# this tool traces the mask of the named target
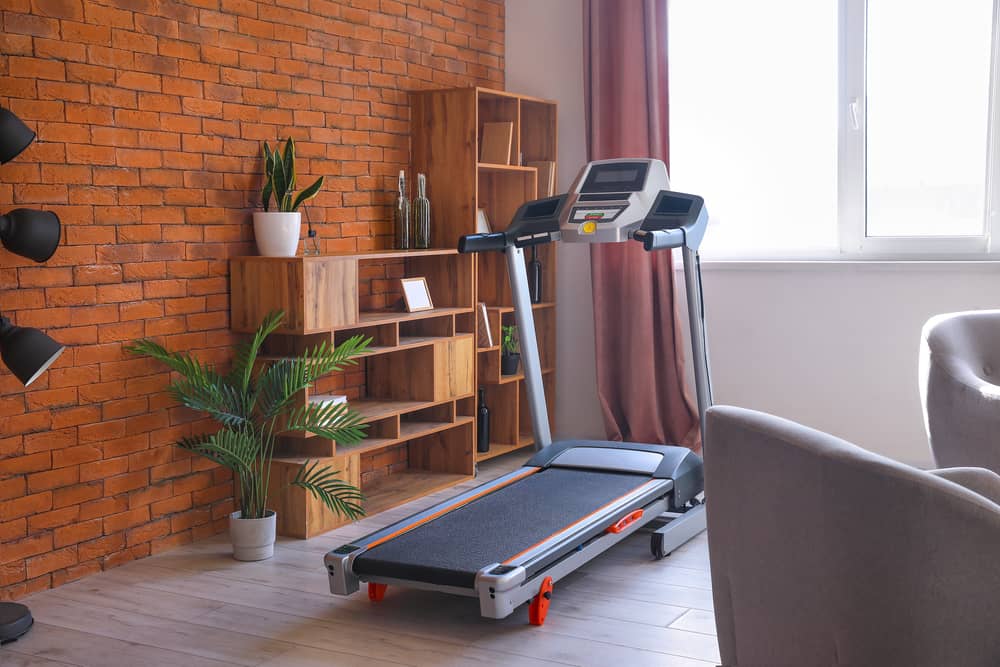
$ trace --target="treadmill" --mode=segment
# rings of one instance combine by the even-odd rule
[[[331,593],[350,596],[366,581],[370,600],[381,601],[389,584],[479,598],[481,616],[502,619],[529,600],[529,622],[543,625],[554,583],[641,528],[651,529],[652,556],[661,558],[705,529],[702,460],[687,448],[667,445],[583,440],[551,441],[523,248],[558,241],[576,243],[640,242],[647,251],[682,249],[701,431],[711,397],[698,250],[709,218],[702,197],[670,191],[665,163],[650,159],[617,159],[590,162],[582,169],[568,193],[522,204],[506,231],[463,236],[459,244],[459,252],[503,252],[506,256],[537,453],[520,468],[325,554]]]

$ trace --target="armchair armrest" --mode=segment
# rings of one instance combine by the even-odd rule
[[[984,468],[970,467],[955,467],[927,471],[929,473],[958,484],[982,496],[1000,506],[1000,475]]]

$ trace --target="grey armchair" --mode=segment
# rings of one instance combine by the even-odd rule
[[[770,415],[720,405],[708,411],[705,454],[708,533],[716,622],[723,665],[749,667],[789,665],[929,666],[995,667],[1000,664],[1000,499],[1000,475],[976,467],[927,473],[879,456],[834,437]]]
[[[971,466],[984,467],[1000,473],[1000,358],[1000,310],[949,313],[933,317],[923,326],[920,357],[920,386],[925,422],[932,453],[938,466]]]

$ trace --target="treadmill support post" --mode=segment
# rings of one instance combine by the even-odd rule
[[[535,440],[534,448],[538,451],[551,444],[552,440],[551,436],[534,320],[523,250],[510,243],[505,250],[506,259],[512,294],[514,311],[520,343],[521,358],[524,365],[524,377]]]
[[[697,251],[685,245],[682,249],[682,253],[689,321],[693,368],[695,377],[697,403],[700,425],[700,431],[704,447],[704,439],[707,409],[712,406],[713,401],[709,370],[709,364],[700,263],[700,258]]]

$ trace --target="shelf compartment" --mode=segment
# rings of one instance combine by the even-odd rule
[[[368,362],[368,395],[389,397],[400,400],[419,401],[441,401],[473,392],[475,364],[474,341],[471,334],[436,340],[432,345],[404,352],[398,352],[371,358]],[[405,364],[406,372],[399,372],[400,364]]]
[[[533,440],[530,442],[514,444],[494,443],[490,442],[490,450],[487,452],[476,452],[476,461],[480,462],[488,460],[527,448],[533,444]]]
[[[366,498],[364,505],[367,515],[373,515],[398,506],[418,497],[442,490],[471,479],[470,475],[451,473],[440,473],[423,470],[408,469],[381,478],[365,486],[364,491]]]

